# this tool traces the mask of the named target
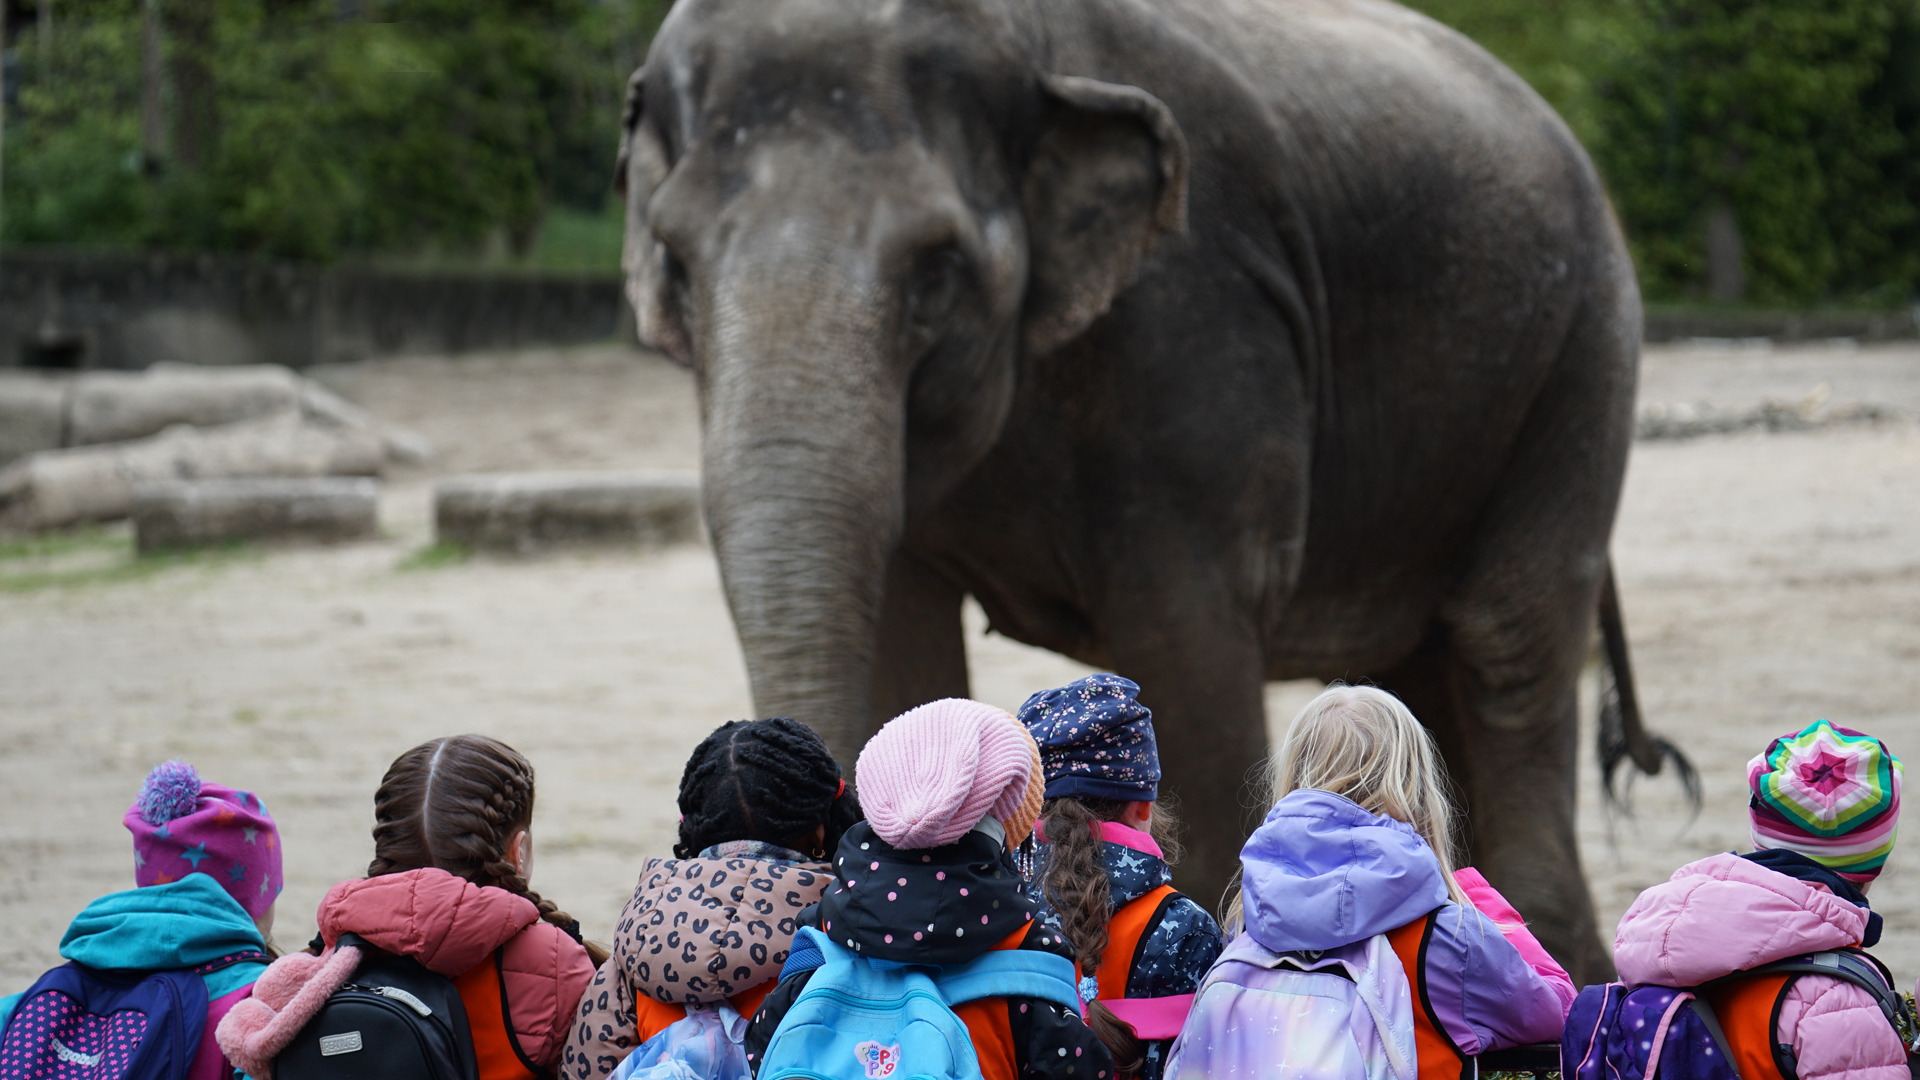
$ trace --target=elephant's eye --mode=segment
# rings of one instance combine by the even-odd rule
[[[950,314],[958,294],[963,270],[963,257],[955,247],[944,246],[925,254],[918,260],[913,271],[909,299],[912,322],[921,328],[933,329]]]

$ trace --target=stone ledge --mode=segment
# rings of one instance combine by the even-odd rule
[[[556,548],[583,546],[659,547],[700,538],[700,493],[697,478],[690,474],[630,472],[559,472],[457,476],[437,483],[434,497],[436,542],[462,545],[472,550],[524,554]]]
[[[260,478],[146,482],[135,488],[131,506],[137,550],[144,553],[162,549],[222,543],[239,540],[335,542],[370,538],[377,534],[377,480],[355,477],[320,477],[316,478]]]

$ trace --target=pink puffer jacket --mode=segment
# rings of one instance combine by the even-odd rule
[[[383,951],[412,957],[434,972],[456,979],[500,950],[502,974],[516,1040],[523,1054],[542,1071],[557,1064],[580,998],[595,970],[584,948],[556,927],[541,921],[532,901],[498,888],[477,886],[441,870],[423,869],[339,883],[329,891],[318,910],[318,925],[328,950],[319,957],[297,952],[275,962],[255,985],[254,997],[236,1006],[218,1028],[219,1043],[236,1065],[265,1080],[270,1061],[317,1010],[328,994],[348,980],[358,961],[357,950],[334,948],[341,933],[352,932]]]
[[[1805,953],[1860,944],[1866,923],[1866,912],[1820,886],[1790,878],[1732,854],[1720,854],[1683,866],[1666,882],[1643,891],[1621,920],[1613,951],[1621,979],[1625,984],[1688,987],[1743,969]],[[1902,1041],[1865,991],[1834,979],[1809,975],[1794,980],[1782,1005],[1775,1038],[1794,1047],[1802,1080],[1910,1080]]]

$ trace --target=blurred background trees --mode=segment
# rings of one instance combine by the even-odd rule
[[[9,23],[3,237],[11,242],[151,245],[173,249],[252,252],[311,261],[366,255],[431,261],[554,262],[606,270],[617,264],[617,229],[609,229],[611,163],[624,84],[666,3],[645,0],[12,0]]]
[[[0,235],[8,242],[113,244],[256,253],[309,260],[367,259],[609,269],[617,265],[618,215],[608,184],[622,88],[669,0],[4,0],[8,5],[4,198]],[[1513,67],[1562,113],[1597,161],[1632,245],[1648,299],[1658,302],[1889,306],[1910,304],[1920,283],[1920,0],[1410,0],[1413,6],[1468,34]]]

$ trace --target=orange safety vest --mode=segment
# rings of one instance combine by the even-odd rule
[[[1115,913],[1108,926],[1108,941],[1096,973],[1098,999],[1124,999],[1131,973],[1139,957],[1140,948],[1146,937],[1159,923],[1166,908],[1179,893],[1170,885],[1162,885],[1125,904]]]
[[[1730,981],[1701,992],[1720,1024],[1734,1065],[1741,1080],[1788,1080],[1779,1068],[1774,1049],[1780,1007],[1788,984],[1795,976],[1785,973],[1765,973]]]
[[[968,1028],[984,1080],[1019,1080],[1019,1070],[1011,1031],[1008,1007],[1005,998],[993,997],[966,1002],[954,1007],[953,1012]],[[990,951],[1017,949],[1036,923],[1030,922],[997,944]]]
[[[650,996],[642,996],[635,1001],[636,1026],[639,1045],[687,1015],[686,1006],[661,1002]],[[729,1003],[739,1015],[750,1018],[759,1008],[764,999],[779,983],[776,978],[727,998]]]
[[[1388,940],[1403,966],[1416,1006],[1414,1010],[1414,1029],[1418,1080],[1471,1080],[1474,1073],[1471,1063],[1447,1034],[1434,1009],[1428,989],[1424,962],[1434,926],[1433,912],[1388,933]]]
[[[480,1080],[535,1080],[543,1074],[524,1054],[514,1033],[501,963],[501,951],[497,952],[454,980],[467,1015]]]

